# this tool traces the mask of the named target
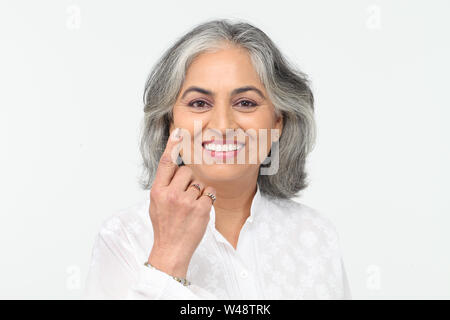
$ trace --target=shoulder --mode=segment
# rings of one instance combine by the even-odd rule
[[[289,199],[269,199],[268,206],[272,209],[268,211],[274,216],[273,222],[277,220],[281,222],[284,229],[300,242],[302,247],[328,246],[330,249],[339,250],[339,237],[337,229],[333,221],[328,217],[326,213],[300,202]]]
[[[119,287],[124,290],[129,285],[128,281],[134,280],[143,261],[148,258],[148,239],[146,229],[146,223],[144,217],[145,213],[146,201],[141,200],[131,205],[116,210],[103,220],[96,234],[91,255],[90,271],[88,281],[93,281],[90,285],[96,290],[111,290],[111,293],[118,294]],[[109,281],[109,277],[114,278],[113,282]],[[117,278],[118,274],[120,279]]]
[[[150,218],[148,217],[149,199],[145,198],[126,207],[120,208],[110,214],[107,218],[102,221],[98,234],[103,238],[108,237],[123,238],[132,236],[136,236],[141,233],[148,230],[148,225],[150,222]]]
[[[281,199],[267,198],[266,202],[269,207],[271,212],[275,212],[280,215],[282,215],[283,220],[286,220],[299,223],[310,223],[320,228],[335,229],[334,223],[332,221],[325,212],[314,208],[303,203],[292,199]]]

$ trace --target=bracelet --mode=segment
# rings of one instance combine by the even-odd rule
[[[191,285],[191,282],[184,278],[180,278],[173,276],[172,277],[173,279],[180,283],[184,286],[188,286]],[[145,261],[144,265],[152,269],[154,269],[163,272],[152,265],[150,263],[146,262]]]

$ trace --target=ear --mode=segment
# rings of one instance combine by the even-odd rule
[[[274,129],[278,129],[278,133],[275,131],[272,135],[272,142],[276,142],[278,141],[283,129],[284,120],[282,115],[280,115],[277,119],[276,121],[273,129]]]

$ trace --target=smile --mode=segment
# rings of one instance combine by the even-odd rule
[[[206,141],[202,143],[203,148],[211,157],[222,158],[227,158],[236,156],[241,149],[246,145],[242,143],[231,142],[231,140],[230,143],[219,143],[208,141]]]
[[[220,152],[224,152],[233,151],[241,149],[244,145],[240,144],[222,144],[208,143],[203,145],[206,150]]]

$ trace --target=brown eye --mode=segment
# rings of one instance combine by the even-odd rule
[[[205,101],[201,100],[195,100],[191,102],[187,105],[189,106],[196,109],[203,109],[207,108],[204,106],[208,104]]]
[[[253,101],[246,100],[242,100],[238,102],[238,106],[245,108],[252,108],[257,106],[257,104],[252,102]]]

